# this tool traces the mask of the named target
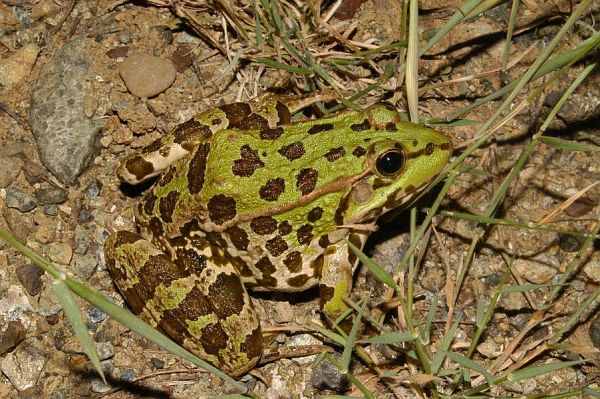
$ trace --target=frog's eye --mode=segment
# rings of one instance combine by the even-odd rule
[[[385,177],[391,177],[398,173],[398,172],[402,170],[405,161],[405,157],[401,151],[397,149],[393,149],[383,153],[377,158],[376,163],[376,168],[378,173]]]

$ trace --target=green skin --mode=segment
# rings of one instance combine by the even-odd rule
[[[254,103],[238,103],[208,110],[178,127],[174,131],[123,162],[117,173],[123,181],[136,184],[156,175],[161,176],[139,204],[137,218],[140,234],[122,231],[110,235],[105,246],[108,266],[114,280],[134,312],[161,328],[180,344],[234,376],[248,372],[258,361],[262,352],[260,325],[246,288],[263,291],[299,292],[319,284],[322,310],[331,321],[347,308],[343,300],[351,292],[353,271],[358,263],[347,242],[362,247],[380,215],[405,203],[429,183],[445,166],[452,152],[450,140],[436,131],[400,120],[396,110],[386,104],[376,104],[361,112],[350,111],[321,119],[290,123],[289,115],[314,100],[284,102],[280,98]]]

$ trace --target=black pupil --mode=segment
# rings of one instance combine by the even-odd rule
[[[378,172],[382,174],[387,176],[392,175],[396,173],[401,170],[404,162],[404,157],[402,153],[398,151],[389,151],[380,156],[377,161],[376,165]]]

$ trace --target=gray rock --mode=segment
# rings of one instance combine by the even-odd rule
[[[338,392],[343,392],[349,389],[350,384],[347,375],[342,373],[333,365],[328,361],[325,358],[314,367],[311,380],[313,387],[319,390],[332,390]]]
[[[101,361],[106,360],[113,357],[115,354],[115,349],[113,344],[109,342],[98,342],[100,343],[95,343],[95,348]]]
[[[94,323],[99,323],[104,320],[106,319],[107,315],[103,311],[96,307],[90,305],[87,309],[87,313],[90,320]]]
[[[17,209],[22,212],[28,212],[36,208],[38,204],[36,198],[28,194],[14,189],[7,190],[6,199],[6,207],[11,208]]]
[[[62,188],[58,187],[48,187],[46,188],[40,188],[35,191],[35,196],[39,204],[43,205],[52,204],[60,204],[66,201],[68,196],[68,192]]]
[[[14,351],[7,354],[0,363],[0,369],[18,391],[22,391],[34,386],[39,377],[43,367],[47,360],[41,342],[37,338],[31,337],[21,343]]]
[[[171,86],[176,77],[176,71],[175,67],[171,61],[159,58],[148,54],[138,53],[131,56],[121,63],[119,67],[120,75],[128,90],[134,95],[141,98],[149,98],[159,94]]]
[[[49,216],[56,216],[58,213],[58,208],[56,204],[46,204],[48,205],[44,205],[44,214],[45,214]]]
[[[60,181],[66,184],[74,184],[77,178],[88,166],[100,149],[99,138],[103,123],[97,120],[88,119],[84,113],[84,99],[86,95],[86,78],[88,77],[91,61],[83,39],[79,39],[66,44],[41,71],[32,91],[30,111],[30,123],[42,162]]]
[[[88,183],[84,191],[85,194],[91,197],[97,197],[101,192],[102,188],[102,184],[99,180],[95,179],[91,179]]]
[[[25,288],[29,295],[34,296],[39,294],[43,286],[43,282],[41,277],[44,273],[44,271],[35,265],[30,263],[17,268],[16,273],[18,279],[21,284]]]
[[[81,257],[77,257],[75,260],[75,268],[74,270],[76,275],[82,279],[85,280],[89,279],[94,272],[97,265],[97,262],[93,255],[89,254]]]

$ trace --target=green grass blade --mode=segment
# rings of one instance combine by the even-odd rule
[[[433,358],[431,365],[431,373],[438,376],[438,372],[446,355],[449,351],[450,346],[454,340],[456,332],[460,323],[454,322],[450,327],[447,332],[444,336],[442,340],[441,344]]]
[[[569,367],[580,365],[588,361],[588,360],[583,359],[581,360],[577,360],[560,362],[556,362],[537,366],[533,366],[522,369],[508,374],[506,378],[510,381],[516,381],[533,378],[540,375],[549,373],[551,372]]]
[[[450,352],[446,352],[446,356],[463,367],[467,369],[472,370],[482,375],[486,380],[490,386],[493,384],[494,378],[486,369],[472,360],[468,358],[457,353]]]
[[[352,251],[355,253],[360,260],[371,272],[380,282],[382,282],[398,292],[399,288],[391,275],[377,263],[368,257],[358,248],[349,241],[347,239],[347,242]]]
[[[52,287],[57,298],[62,307],[65,314],[68,318],[77,337],[84,351],[103,380],[106,384],[106,379],[100,364],[100,361],[92,339],[82,316],[81,311],[67,286],[63,281],[55,280]]]
[[[359,329],[362,323],[364,313],[366,309],[368,302],[368,298],[364,298],[358,314],[355,319],[352,326],[351,330],[345,343],[340,362],[341,363],[341,367],[340,371],[345,374],[349,373],[348,372],[351,359],[352,352],[356,341],[356,337]]]
[[[397,343],[414,341],[417,337],[414,335],[408,333],[392,332],[388,332],[390,333],[385,333],[364,339],[358,341],[359,343],[378,344],[397,344]]]
[[[538,140],[554,148],[562,150],[571,151],[596,152],[600,152],[600,147],[592,144],[586,144],[578,142],[554,137],[542,136]]]

